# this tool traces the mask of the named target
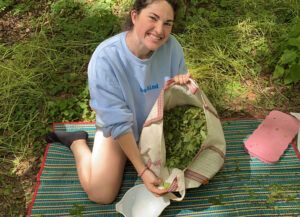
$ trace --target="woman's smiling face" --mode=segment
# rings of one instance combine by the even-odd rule
[[[131,13],[131,17],[133,25],[134,25],[132,30],[138,38],[138,46],[142,49],[149,52],[154,51],[164,44],[168,39],[172,29],[174,18],[174,12],[172,7],[167,1],[163,0],[158,0],[160,1],[155,1],[147,6],[147,7],[141,10],[139,14],[133,10]]]

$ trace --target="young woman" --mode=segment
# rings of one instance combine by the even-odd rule
[[[157,188],[162,180],[146,167],[140,155],[137,143],[144,123],[161,90],[168,79],[173,78],[177,83],[182,84],[188,82],[189,76],[186,69],[182,48],[171,33],[177,6],[177,0],[136,0],[130,14],[131,22],[128,30],[104,41],[97,47],[91,58],[88,68],[88,77],[90,94],[91,98],[90,103],[91,108],[96,112],[96,124],[97,128],[92,152],[87,145],[87,132],[63,133],[50,133],[47,138],[48,142],[58,141],[70,147],[75,157],[78,175],[82,186],[90,200],[102,204],[107,204],[113,202],[120,188],[126,159],[130,160],[149,191],[157,195],[165,194],[166,190]]]

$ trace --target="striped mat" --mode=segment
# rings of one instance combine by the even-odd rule
[[[178,216],[295,216],[300,216],[300,162],[296,157],[291,145],[281,158],[279,163],[273,164],[265,164],[254,158],[250,158],[245,152],[243,146],[243,140],[256,129],[261,120],[236,120],[223,122],[223,126],[227,145],[226,161],[223,169],[212,179],[208,185],[202,186],[196,189],[189,189],[183,202],[172,202],[163,212],[161,216],[165,217]],[[57,143],[54,143],[47,146],[44,161],[38,177],[38,183],[32,203],[28,211],[28,216],[103,216],[107,217],[122,216],[115,211],[115,203],[110,205],[99,205],[89,201],[81,187],[76,173],[75,162],[71,152],[69,149]],[[94,123],[61,123],[54,125],[54,130],[59,131],[71,131],[84,130],[88,132],[90,137],[88,145],[92,145],[95,128]],[[130,163],[126,166],[123,184],[119,194],[115,202],[119,201],[127,190],[133,186],[141,183],[136,173]]]

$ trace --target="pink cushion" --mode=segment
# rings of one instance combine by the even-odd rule
[[[286,149],[298,132],[300,125],[300,121],[292,116],[279,111],[273,110],[269,114],[258,127],[248,139],[244,142],[246,151],[252,156],[257,158],[266,163],[273,163],[277,162]]]

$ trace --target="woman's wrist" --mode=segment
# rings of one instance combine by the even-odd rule
[[[138,176],[141,177],[142,177],[145,172],[149,169],[147,165],[145,165],[145,166],[139,173],[138,171]]]

